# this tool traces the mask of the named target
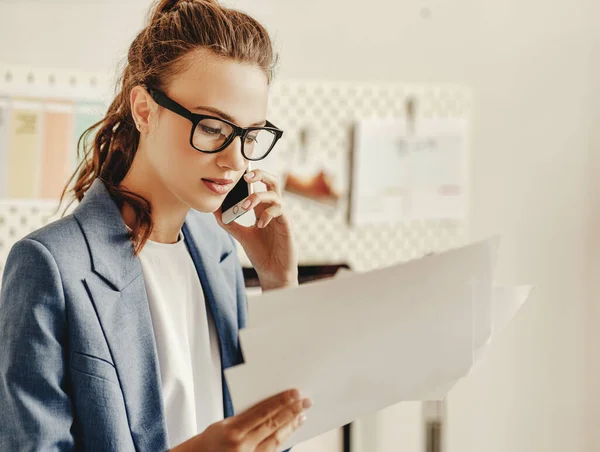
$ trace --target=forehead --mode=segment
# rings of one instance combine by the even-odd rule
[[[231,116],[239,126],[246,126],[265,120],[268,100],[268,82],[266,74],[258,65],[240,62],[218,56],[207,49],[200,49],[187,55],[182,62],[182,70],[170,80],[166,90],[170,96],[190,110],[198,112],[197,107],[206,107],[215,108]]]

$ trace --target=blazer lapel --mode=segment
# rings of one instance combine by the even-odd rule
[[[83,231],[89,247],[92,260],[93,272],[84,281],[97,313],[107,341],[122,389],[131,431],[137,450],[167,450],[167,437],[156,348],[148,302],[139,259],[135,256],[122,215],[102,182],[96,179],[75,211],[74,215]]]
[[[190,214],[183,227],[183,231],[188,248],[197,270],[206,300],[214,319],[220,344],[221,360],[223,370],[238,364],[242,361],[238,340],[237,300],[235,294],[235,284],[232,280],[233,274],[228,277],[221,264],[228,255],[236,251],[231,242],[227,241],[230,246],[223,251],[223,239],[217,236],[218,226],[207,224],[213,218],[200,219],[197,213]],[[223,400],[225,417],[234,416],[234,411],[226,381],[223,374]]]

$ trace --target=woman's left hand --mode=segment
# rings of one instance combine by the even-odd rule
[[[298,259],[293,240],[290,222],[283,212],[280,183],[275,176],[265,171],[254,169],[243,177],[250,183],[263,182],[266,186],[268,191],[251,194],[242,206],[246,211],[254,209],[257,221],[253,227],[245,227],[235,222],[225,225],[222,221],[222,213],[219,209],[214,214],[219,224],[227,231],[241,244],[257,272],[263,291],[298,284]]]

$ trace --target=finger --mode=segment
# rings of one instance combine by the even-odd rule
[[[289,390],[271,397],[255,405],[244,412],[232,418],[235,425],[239,430],[245,433],[249,432],[257,427],[279,411],[286,408],[291,404],[301,399],[297,390]]]
[[[310,401],[306,399],[304,400],[299,400],[281,410],[273,416],[268,419],[247,435],[246,439],[251,445],[255,447],[276,433],[280,430],[284,430],[287,426],[303,414],[303,410],[310,407]]]
[[[281,195],[281,184],[278,178],[272,174],[266,171],[259,169],[255,169],[250,172],[244,175],[245,180],[250,183],[261,182],[265,184],[268,190],[273,191],[280,195]]]
[[[275,452],[281,448],[282,446],[297,429],[304,423],[304,419],[303,415],[299,415],[280,429],[275,432],[254,448],[254,452]]]
[[[257,192],[250,195],[242,205],[242,208],[246,210],[251,210],[263,203],[268,204],[281,204],[282,202],[281,198],[276,192],[272,191],[267,191],[263,192]]]
[[[248,197],[248,200],[241,206],[248,210],[254,209],[255,214],[257,219],[262,215],[267,205],[273,205],[282,203],[281,197],[276,193],[272,191],[268,191],[264,192],[260,192],[254,193]]]
[[[275,218],[280,217],[283,213],[283,209],[281,205],[275,205],[266,209],[262,214],[259,219],[257,223],[257,228],[264,228]]]
[[[276,452],[289,438],[296,430],[304,424],[306,417],[302,414],[300,414],[292,419],[292,420],[276,431],[262,442],[255,448],[255,452]]]

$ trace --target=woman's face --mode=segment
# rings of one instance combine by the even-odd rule
[[[192,122],[162,107],[157,107],[158,114],[153,114],[146,149],[148,161],[165,188],[188,207],[204,212],[212,212],[218,210],[228,192],[243,175],[248,163],[241,153],[241,140],[239,136],[221,152],[210,154],[199,152],[190,145],[190,137]],[[165,95],[194,113],[210,115],[229,120],[241,127],[265,124],[268,95],[268,83],[266,74],[258,66],[221,58],[206,49],[202,49],[188,54],[184,71],[174,76],[165,89]],[[216,188],[214,182],[222,185]]]

